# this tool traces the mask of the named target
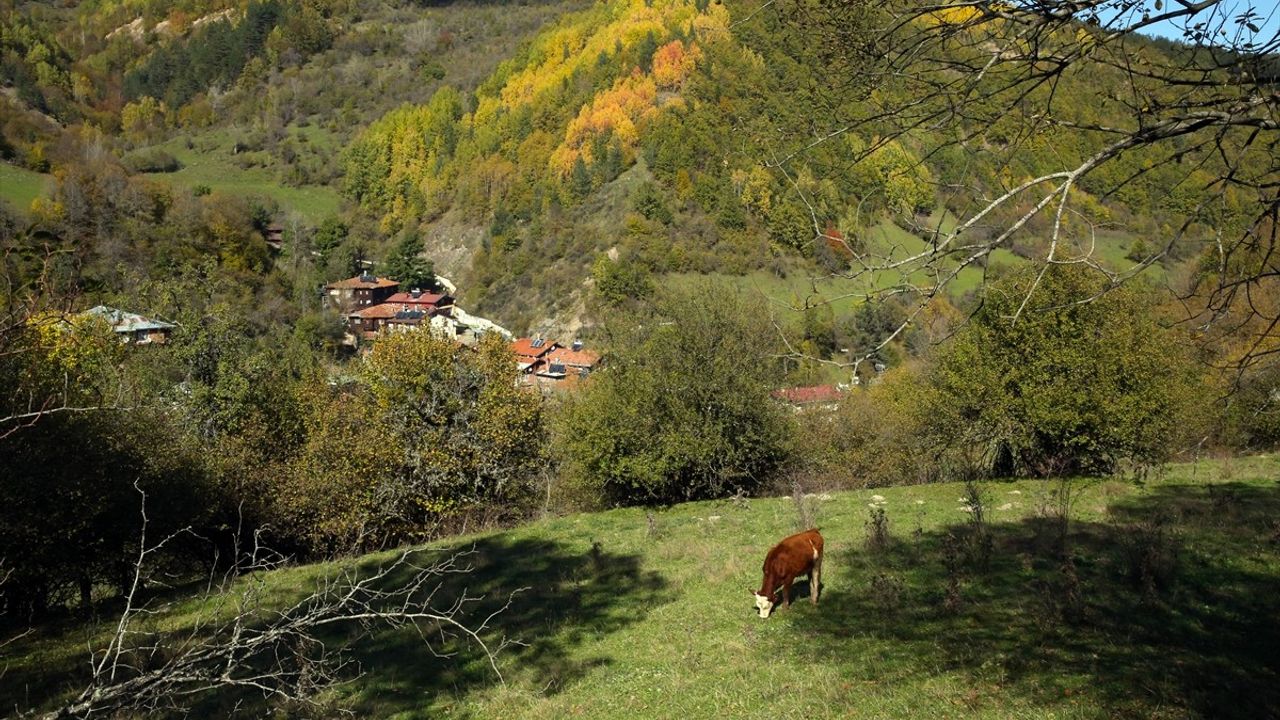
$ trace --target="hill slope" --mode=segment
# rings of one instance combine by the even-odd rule
[[[956,144],[965,127],[923,129],[884,144],[867,128],[817,144],[837,118],[866,118],[878,101],[823,90],[823,76],[802,24],[754,3],[709,3],[698,0],[614,0],[558,19],[468,95],[444,86],[428,103],[399,108],[371,124],[349,146],[343,182],[348,193],[390,233],[422,231],[430,254],[437,227],[454,227],[461,216],[475,228],[471,269],[462,280],[467,301],[523,330],[542,313],[561,318],[576,311],[596,263],[606,253],[618,264],[658,277],[671,273],[745,274],[763,270],[819,277],[849,271],[851,256],[837,236],[859,251],[899,258],[925,249],[933,218],[950,218],[1003,187],[1048,172],[1103,141],[1037,129],[1034,143],[1013,143],[1028,121],[1012,112],[992,132],[1000,146]],[[1198,192],[1192,180],[1173,173],[1147,173],[1114,194],[1105,180],[1077,189],[1083,207],[1079,245],[1064,249],[1116,268],[1128,267],[1141,244],[1169,234],[1168,217]],[[1120,77],[1103,66],[1084,66],[1056,87],[1068,121],[1124,123],[1126,109],[1109,101],[1087,102]],[[1009,241],[997,265],[1044,252],[1049,220],[1038,220]],[[595,196],[614,193],[619,177],[633,182],[624,211],[600,214]],[[1021,205],[989,218],[985,233],[1029,210]],[[976,286],[982,269],[970,266],[956,284],[958,294]],[[1200,237],[1194,233],[1170,264],[1193,254]],[[925,279],[885,277],[873,286]],[[832,292],[866,291],[864,282]],[[833,237],[814,237],[819,228]]]
[[[764,622],[754,616],[748,591],[758,585],[760,562],[771,543],[797,527],[796,503],[789,498],[689,504],[656,513],[651,525],[637,509],[557,518],[509,531],[458,539],[423,552],[473,547],[474,573],[450,589],[486,594],[473,618],[500,606],[511,590],[526,588],[496,621],[491,641],[503,634],[527,644],[507,649],[500,664],[507,683],[501,686],[475,652],[448,660],[432,655],[413,631],[379,632],[355,649],[365,675],[329,699],[367,717],[697,717],[893,717],[1094,718],[1128,716],[1259,718],[1280,713],[1280,628],[1273,622],[1279,612],[1280,552],[1273,518],[1280,509],[1280,459],[1260,458],[1176,466],[1155,482],[1081,481],[1073,498],[1067,572],[1055,545],[1052,515],[1058,484],[1026,481],[981,484],[986,525],[975,526],[963,486],[951,484],[870,490],[810,497],[812,516],[828,540],[822,604],[814,610],[804,601]],[[5,688],[36,697],[83,662],[83,636],[71,630],[21,639],[12,653]],[[273,573],[266,585],[280,603],[332,570],[332,566],[311,566]],[[874,506],[884,509],[891,539],[883,551],[864,547]],[[187,603],[155,623],[181,629],[202,611]],[[981,563],[984,534],[990,537],[990,565]]]

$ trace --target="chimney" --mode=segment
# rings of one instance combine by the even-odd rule
[[[575,339],[572,343],[572,350],[576,352],[582,350],[584,345],[580,339]]]
[[[418,299],[422,294],[422,290],[418,288],[413,288],[410,293],[413,298]]]

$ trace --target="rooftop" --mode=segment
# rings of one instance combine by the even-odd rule
[[[517,356],[538,358],[559,347],[558,343],[542,338],[536,338],[522,337],[512,342],[512,350]]]
[[[377,277],[371,275],[365,274],[342,280],[326,285],[327,289],[349,289],[399,287],[399,283],[389,278]]]
[[[837,402],[841,396],[840,390],[834,385],[827,385],[784,388],[773,391],[770,395],[776,399],[796,405],[801,405],[817,403],[830,403]]]
[[[590,368],[599,363],[601,357],[599,353],[584,349],[576,350],[568,348],[558,347],[547,355],[547,360],[551,363],[564,365],[577,368],[583,367]]]
[[[174,324],[156,320],[108,306],[100,305],[85,312],[85,315],[97,316],[105,319],[115,332],[119,333],[152,330],[169,330],[175,328]]]
[[[386,298],[385,302],[390,303],[404,303],[409,304],[438,305],[442,304],[442,301],[452,301],[452,297],[446,294],[440,293],[435,293],[421,292],[415,297],[412,292],[398,292]]]

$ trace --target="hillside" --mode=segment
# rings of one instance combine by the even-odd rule
[[[57,135],[82,123],[95,123],[115,139],[122,157],[164,151],[179,160],[181,170],[152,177],[185,188],[198,188],[271,198],[287,213],[299,213],[312,227],[340,211],[339,155],[354,131],[403,103],[425,102],[443,84],[468,90],[483,80],[497,64],[556,15],[581,7],[580,1],[521,3],[500,10],[485,2],[456,2],[426,5],[399,1],[318,3],[279,0],[226,2],[195,0],[176,4],[151,2],[79,3],[73,9],[29,3],[2,16],[4,51],[9,53],[4,80],[16,86],[3,101],[7,113],[0,158],[39,169],[65,162]],[[5,186],[0,193],[24,211],[30,198]]]
[[[347,154],[343,187],[389,233],[421,231],[430,245],[437,228],[471,223],[471,267],[463,276],[470,302],[518,327],[554,332],[593,299],[591,290],[615,270],[655,277],[687,273],[739,276],[756,273],[834,280],[825,299],[926,281],[928,277],[888,275],[841,284],[839,276],[851,272],[851,251],[894,259],[920,252],[933,232],[945,232],[983,197],[1096,149],[1103,140],[1026,126],[1031,121],[1011,112],[991,129],[997,144],[963,147],[951,144],[967,127],[921,130],[886,143],[867,133],[814,145],[824,126],[873,115],[876,102],[814,91],[823,78],[801,29],[776,12],[751,13],[752,3],[617,1],[563,16],[477,88],[474,99],[444,87],[429,103],[395,110],[357,135]],[[1146,170],[1112,188],[1114,178],[1155,158],[1139,151],[1109,178],[1089,181],[1074,190],[1086,211],[1072,219],[1082,231],[1062,250],[1118,271],[1172,234],[1171,226],[1197,194],[1197,177]],[[1084,101],[1121,76],[1101,65],[1071,73],[1055,89],[1068,120],[1079,123],[1124,124],[1124,103]],[[1014,236],[989,261],[1009,266],[1044,253],[1049,221],[1042,218]],[[1161,277],[1197,252],[1210,230],[1198,226],[1150,276]],[[950,290],[956,299],[976,287],[984,271],[977,265],[965,268]],[[1020,204],[990,217],[983,233],[1029,209]],[[599,201],[623,193],[626,206]]]
[[[178,192],[246,196],[310,243],[319,225],[339,218],[351,231],[340,254],[380,262],[401,239],[419,235],[441,271],[459,282],[464,303],[518,331],[567,335],[591,330],[601,305],[626,301],[640,290],[691,274],[724,276],[751,287],[786,286],[765,298],[779,308],[836,300],[836,326],[855,324],[852,298],[937,279],[920,273],[884,273],[846,283],[853,251],[891,259],[920,252],[982,198],[1014,181],[1048,171],[1096,147],[1101,138],[1038,128],[1021,112],[1001,117],[981,143],[953,145],[970,127],[935,128],[884,141],[868,128],[810,148],[824,128],[867,118],[903,88],[883,87],[881,99],[817,91],[826,80],[808,28],[752,3],[692,0],[520,3],[500,8],[485,2],[424,4],[402,1],[315,3],[308,0],[258,0],[232,3],[191,0],[174,7],[155,2],[83,3],[69,9],[25,5],[6,16],[8,110],[2,152],[9,161],[39,171],[75,163],[65,137],[84,125],[100,127],[124,165]],[[1140,151],[1072,190],[1083,210],[1069,218],[1079,232],[1062,249],[1119,272],[1165,241],[1206,191],[1205,176],[1150,168],[1157,156]],[[1084,64],[1054,88],[1065,121],[1123,125],[1130,109],[1116,98],[1123,78],[1107,66]],[[1044,252],[1048,219],[1040,218],[955,279],[946,295],[962,308],[989,266],[1010,268]],[[1177,275],[1215,229],[1196,224],[1176,248],[1144,273],[1155,280]],[[39,189],[25,176],[0,192],[23,212]],[[979,231],[986,234],[1027,209],[1021,204],[998,212]],[[1158,57],[1177,48],[1136,39],[1136,51]],[[620,276],[647,279],[634,287],[610,290]],[[336,264],[324,270],[329,281],[350,270]]]
[[[486,638],[522,640],[501,654],[502,685],[473,649],[455,658],[433,657],[413,630],[379,631],[355,648],[363,679],[332,691],[321,713],[349,707],[359,716],[560,718],[975,717],[991,718],[1272,717],[1280,706],[1276,626],[1261,622],[1280,611],[1274,588],[1280,577],[1275,515],[1280,508],[1280,463],[1273,455],[1172,466],[1143,483],[1118,480],[1073,480],[1065,556],[1055,550],[1059,482],[1017,481],[981,483],[983,524],[977,522],[963,484],[887,488],[805,496],[806,511],[828,540],[822,602],[815,610],[804,600],[764,621],[755,616],[750,598],[765,550],[799,523],[795,498],[692,503],[654,512],[630,509],[549,519],[509,531],[477,534],[427,547],[424,556],[468,548],[472,572],[445,585],[445,591],[485,595],[468,617],[476,618],[501,605],[510,591],[523,588]],[[9,645],[3,704],[57,695],[83,664],[84,639],[76,629],[52,626]],[[283,570],[264,577],[269,602],[281,605],[336,569],[332,564]],[[222,604],[185,602],[181,597],[147,625],[179,632]],[[874,515],[883,509],[889,541],[883,549],[866,547]],[[389,560],[384,553],[360,559],[366,565]]]

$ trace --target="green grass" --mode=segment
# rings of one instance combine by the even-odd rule
[[[279,181],[274,170],[266,167],[242,168],[235,163],[232,149],[238,136],[235,130],[218,129],[190,136],[180,136],[155,146],[171,154],[181,162],[182,168],[174,173],[150,174],[151,178],[191,188],[204,185],[215,191],[239,195],[261,195],[275,199],[284,210],[296,212],[317,224],[325,218],[338,212],[341,205],[341,195],[332,187],[315,185],[296,187],[285,185]],[[303,137],[320,148],[332,152],[335,141],[330,133],[317,126],[290,128],[290,134]],[[257,153],[266,161],[266,153]]]
[[[783,278],[769,271],[757,271],[743,275],[712,275],[718,279],[744,290],[762,295],[774,311],[785,317],[798,317],[799,311],[806,303],[829,302],[836,317],[847,315],[865,300],[868,293],[900,285],[906,280],[919,286],[930,286],[937,280],[918,270],[910,273],[888,270],[864,275],[855,279],[815,275],[812,269],[796,269]],[[880,264],[902,260],[924,252],[928,246],[924,239],[887,219],[867,231],[863,237]],[[988,273],[1025,264],[1027,260],[1002,247],[991,252],[986,268],[975,265],[967,266],[947,282],[947,295],[954,301],[979,290]],[[1105,267],[1120,271],[1133,265],[1125,256],[1133,241],[1132,235],[1116,231],[1099,231],[1095,248],[1067,248],[1073,257],[1089,251]],[[668,281],[678,286],[686,285],[706,276],[694,273],[680,273],[667,276]],[[949,214],[936,214],[929,219],[930,227],[939,222],[942,233],[954,229],[955,221]],[[1159,282],[1167,276],[1167,270],[1158,264],[1146,270],[1143,275]]]
[[[24,214],[28,211],[32,201],[38,197],[47,194],[53,182],[51,176],[35,172],[0,161],[0,201],[6,202],[13,210]]]
[[[446,660],[432,654],[413,630],[374,633],[353,650],[366,674],[329,698],[363,717],[586,718],[948,718],[1276,717],[1280,708],[1280,555],[1280,459],[1260,457],[1179,466],[1144,484],[1114,480],[1077,480],[1067,547],[1076,578],[1077,610],[1063,601],[1071,587],[1042,508],[1052,505],[1057,482],[1021,481],[981,483],[992,550],[989,565],[964,560],[973,517],[961,508],[962,485],[946,484],[843,492],[809,499],[827,542],[822,601],[816,609],[803,600],[763,621],[754,616],[748,589],[759,586],[761,561],[770,544],[798,528],[795,503],[786,499],[692,503],[657,512],[652,538],[644,510],[630,509],[564,517],[434,545],[425,552],[474,547],[474,573],[444,590],[486,595],[471,616],[489,612],[517,588],[527,588],[495,623],[494,633],[526,642],[503,653],[500,685],[474,650]],[[73,626],[22,639],[14,645],[0,701],[10,708],[25,687],[45,687],[83,663],[85,635]],[[276,603],[294,595],[333,567],[310,566],[279,572],[266,580]],[[884,551],[865,549],[870,503],[885,508],[893,541]],[[957,537],[960,606],[946,609],[948,537]],[[191,622],[202,607],[190,601],[155,621],[175,630]],[[1155,568],[1149,593],[1133,569]]]
[[[849,314],[866,299],[868,293],[900,285],[906,279],[921,285],[931,284],[931,280],[920,272],[908,274],[892,270],[861,276],[854,279],[828,276],[815,276],[813,270],[803,268],[790,271],[785,278],[764,270],[741,275],[714,275],[719,279],[744,290],[762,295],[768,302],[770,307],[784,316],[797,316],[806,303],[829,302],[836,317]],[[926,244],[924,240],[889,221],[884,221],[867,231],[864,238],[870,249],[883,259],[900,260],[924,251]],[[954,300],[977,288],[983,280],[983,270],[975,266],[965,268],[948,284],[948,293]],[[998,249],[992,253],[991,265],[1013,265],[1024,261],[1005,249]],[[678,285],[686,285],[706,276],[694,273],[668,275],[668,281]]]

